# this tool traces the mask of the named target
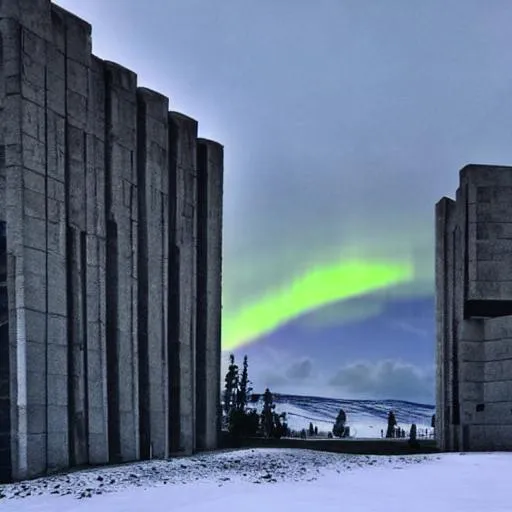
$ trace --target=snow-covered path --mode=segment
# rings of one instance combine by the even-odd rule
[[[87,511],[110,512],[163,511],[219,512],[235,508],[244,512],[260,512],[265,509],[287,512],[325,512],[345,510],[352,512],[402,512],[503,512],[511,510],[509,481],[512,470],[512,454],[505,453],[485,454],[450,454],[402,457],[343,455],[300,450],[265,449],[209,454],[189,458],[81,472],[12,485],[0,486],[0,512],[72,512]]]

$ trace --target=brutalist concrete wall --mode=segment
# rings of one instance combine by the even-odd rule
[[[506,192],[512,191],[512,168],[469,165],[460,171],[461,186],[457,192],[456,202],[444,198],[436,207],[436,237],[437,359],[437,438],[441,448],[447,450],[473,450],[512,449],[512,437],[509,426],[512,422],[507,392],[512,391],[512,369],[507,362],[507,339],[512,331],[512,304],[510,293],[510,266],[512,262],[512,253],[509,248],[512,237],[507,230],[512,221],[512,208]]]
[[[220,292],[221,284],[222,146],[203,140],[197,153],[197,122],[168,110],[168,99],[148,89],[138,88],[136,74],[114,63],[103,61],[91,54],[91,26],[48,0],[11,0],[0,3],[0,481],[17,480],[80,465],[135,460],[216,447],[217,439],[220,375]],[[199,182],[196,177],[198,154],[201,160]],[[196,330],[201,332],[201,341],[196,344]],[[205,204],[198,204],[198,189]]]
[[[220,431],[220,369],[221,347],[221,311],[222,230],[223,162],[223,148],[219,143],[198,138],[197,149],[198,183],[198,214],[197,305],[196,396],[197,411],[196,416],[196,442],[199,449],[207,450],[217,447]]]

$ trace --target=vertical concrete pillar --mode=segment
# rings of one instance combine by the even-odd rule
[[[438,377],[436,391],[436,434],[440,447],[445,450],[452,449],[454,442],[454,427],[460,423],[458,416],[459,412],[456,396],[458,386],[457,375],[456,332],[457,328],[455,314],[455,291],[456,262],[455,257],[456,227],[456,202],[444,197],[436,206],[436,285],[440,291],[436,296],[437,342],[436,346],[437,368]]]
[[[9,345],[9,419],[11,431],[10,452],[13,478],[23,478],[44,472],[47,465],[47,399],[50,391],[47,387],[47,282],[46,231],[47,207],[45,194],[47,169],[45,120],[46,88],[46,45],[51,36],[50,6],[48,1],[37,0],[29,4],[15,1],[0,4],[0,28],[3,50],[5,98],[2,110],[5,152],[5,206],[7,261],[7,282],[9,306],[8,322],[9,340],[1,340]]]
[[[85,233],[86,243],[84,259],[85,263],[86,289],[85,288],[87,322],[85,326],[87,334],[86,372],[87,378],[87,406],[88,458],[90,464],[106,463],[109,459],[108,440],[108,412],[106,358],[106,222],[105,199],[105,86],[103,62],[93,56],[88,71],[88,102],[87,133],[85,150],[86,172],[85,179],[86,201],[86,228]]]
[[[9,482],[12,476],[11,467],[12,463],[11,456],[10,385],[9,315],[7,277],[7,250],[6,227],[6,179],[4,133],[6,122],[4,113],[5,95],[5,67],[3,45],[4,35],[2,29],[3,21],[0,19],[0,483]]]
[[[141,314],[139,318],[140,331],[139,344],[139,352],[141,356],[141,398],[148,432],[141,433],[143,456],[166,457],[168,453],[167,402],[167,317],[168,285],[168,231],[169,227],[168,208],[169,175],[168,152],[168,98],[146,88],[138,88],[138,156],[139,204],[139,278],[140,284],[139,305]]]
[[[87,120],[89,116],[88,88],[88,77],[91,64],[91,54],[90,25],[64,11],[55,9],[53,13],[60,14],[63,31],[65,86],[65,131],[64,135],[65,151],[65,202],[67,223],[66,236],[68,340],[68,380],[69,446],[70,465],[82,465],[88,463],[88,356],[87,275],[87,219],[88,201],[94,201],[94,197],[88,199],[86,183],[88,168],[88,141]]]
[[[446,286],[446,276],[448,272],[446,261],[446,247],[447,211],[453,201],[447,198],[443,198],[435,205],[435,269],[436,289],[437,291],[435,299],[436,317],[436,423],[435,430],[437,442],[440,449],[445,450],[445,431],[444,433],[445,419],[446,387],[444,362],[446,356],[445,351],[447,308],[446,297],[447,293]]]
[[[57,379],[53,374],[67,378],[69,426],[69,457],[71,465],[108,462],[105,362],[105,340],[103,324],[105,320],[105,288],[100,285],[104,271],[105,216],[104,201],[104,85],[102,64],[91,53],[91,26],[58,6],[52,6],[52,23],[54,44],[48,46],[48,73],[52,73],[47,85],[51,102],[48,107],[54,109],[48,146],[57,148],[52,153],[51,171],[57,174],[49,178],[48,199],[57,215],[49,221],[48,259],[57,274],[63,267],[63,259],[67,270],[67,304],[62,300],[56,310],[67,308],[68,326],[68,349],[66,366],[62,345],[49,345],[49,381]],[[48,453],[60,453],[63,420],[61,403],[54,412],[49,406],[48,438],[55,444]],[[57,115],[64,128],[54,126]],[[65,206],[65,215],[59,214],[59,204]],[[55,297],[63,297],[62,291],[55,289]],[[60,223],[66,219],[66,230]],[[67,372],[62,376],[62,371],[67,365]]]
[[[11,432],[10,409],[10,395],[9,338],[8,302],[7,279],[7,255],[6,224],[0,212],[0,483],[9,482],[12,476],[11,467],[12,462],[11,457]],[[0,175],[3,170],[0,162]]]
[[[220,433],[220,385],[221,328],[222,232],[223,176],[223,147],[215,142],[203,139],[197,139],[198,192],[198,245],[197,268],[197,329],[196,352],[196,442],[198,450],[209,450],[217,447]]]
[[[137,257],[138,232],[137,173],[137,77],[134,73],[114,63],[105,62],[105,125],[106,129],[105,164],[105,204],[107,216],[106,272],[107,312],[106,320],[109,427],[109,449],[111,462],[134,460],[139,457],[139,398],[137,343],[138,322],[137,297],[138,264]]]
[[[172,111],[169,115],[169,297],[168,335],[169,401],[169,431],[170,449],[172,453],[191,454],[195,449],[195,348],[197,284],[196,278],[197,228],[197,189],[196,168],[197,164],[196,145],[198,125],[196,120]]]
[[[47,335],[48,388],[53,390],[48,395],[47,417],[48,469],[53,471],[67,467],[69,463],[70,448],[69,439],[70,425],[69,421],[68,374],[68,341],[67,274],[67,256],[66,163],[66,24],[64,13],[56,9],[51,9],[52,39],[47,46],[46,91],[46,131],[47,183],[46,191],[47,215],[46,229],[47,235],[47,267],[52,276],[47,285],[48,308],[47,313]]]

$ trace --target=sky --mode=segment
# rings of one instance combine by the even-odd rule
[[[434,317],[434,204],[443,196],[453,196],[458,184],[458,170],[468,163],[512,164],[512,54],[509,50],[512,3],[508,0],[428,0],[144,0],[61,0],[57,3],[93,24],[93,53],[119,63],[138,73],[139,84],[168,95],[173,109],[198,119],[200,136],[221,142],[225,149],[223,292],[223,370],[229,353],[233,351],[239,363],[246,353],[255,392],[269,386],[273,391],[341,398],[395,398],[434,403],[435,338]]]

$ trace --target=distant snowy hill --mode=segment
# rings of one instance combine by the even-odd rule
[[[347,416],[347,424],[350,428],[352,436],[359,438],[381,438],[381,430],[386,430],[388,413],[393,410],[399,426],[407,432],[413,422],[420,429],[427,429],[431,432],[431,419],[435,409],[433,405],[421,404],[397,400],[350,400],[316,397],[278,394],[273,394],[277,413],[286,412],[288,425],[293,430],[307,429],[311,421],[322,432],[331,431],[336,417],[340,409],[344,410]],[[260,410],[262,406],[262,395],[253,394],[252,406]]]

